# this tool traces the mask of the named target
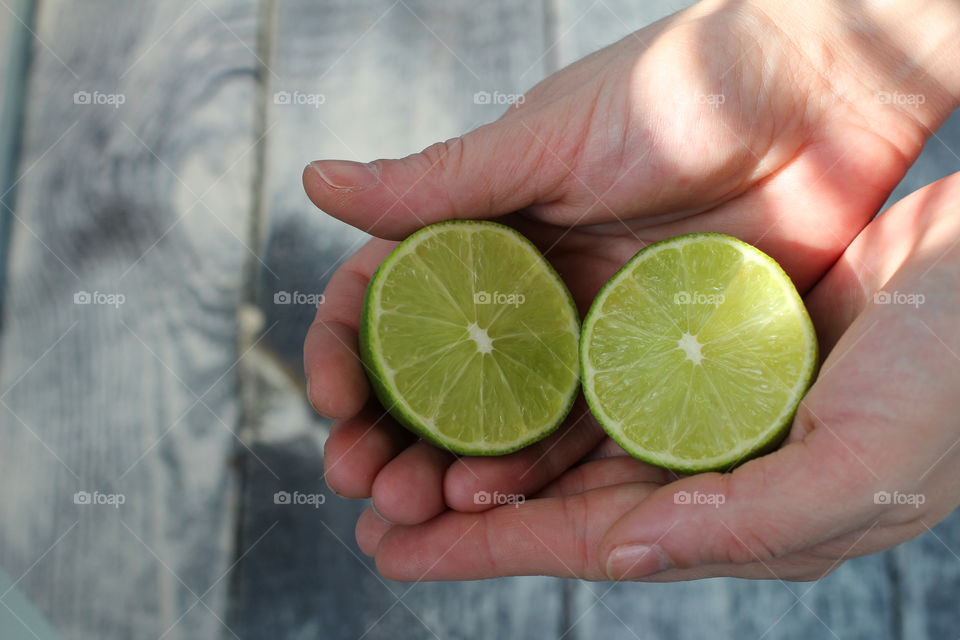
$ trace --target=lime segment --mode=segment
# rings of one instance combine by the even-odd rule
[[[631,259],[602,289],[585,318],[580,348],[585,396],[593,413],[608,434],[631,455],[657,465],[684,472],[724,470],[775,447],[787,433],[798,405],[813,378],[818,356],[815,331],[795,287],[775,261],[752,246],[722,234],[703,233],[677,237],[648,246]]]
[[[495,455],[517,450],[551,433],[568,414],[579,385],[578,347],[579,321],[571,296],[552,267],[529,241],[510,227],[483,221],[452,221],[431,225],[411,235],[392,252],[371,279],[363,305],[360,336],[361,355],[380,402],[397,420],[422,437],[460,454]]]

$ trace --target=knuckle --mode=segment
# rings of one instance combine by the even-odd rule
[[[723,563],[738,564],[747,564],[756,562],[767,563],[785,555],[783,551],[779,550],[763,532],[756,532],[748,530],[737,533],[731,530],[725,535],[717,536],[714,557]]]
[[[441,142],[434,143],[417,154],[424,166],[425,171],[434,171],[442,174],[458,172],[463,166],[465,154],[466,138],[461,135]]]
[[[593,555],[591,551],[586,528],[588,509],[586,494],[561,499],[563,504],[565,528],[576,542],[573,549],[575,554],[574,563],[572,569],[576,575],[570,577],[584,576],[590,563],[590,559]]]

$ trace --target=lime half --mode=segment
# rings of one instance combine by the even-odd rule
[[[602,288],[585,318],[580,348],[584,393],[592,412],[609,435],[631,455],[656,465],[687,473],[725,469],[775,448],[788,433],[796,408],[812,381],[818,358],[816,334],[800,296],[789,278],[772,258],[742,241],[721,234],[701,233],[672,238],[650,245],[639,252]]]
[[[491,222],[453,221],[434,224],[415,232],[393,250],[371,279],[363,304],[360,335],[361,356],[380,402],[399,422],[429,441],[460,454],[497,455],[517,450],[551,433],[567,416],[579,386],[578,340],[579,328],[578,313],[562,280],[532,243],[511,228]]]

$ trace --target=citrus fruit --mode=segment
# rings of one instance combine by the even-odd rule
[[[486,221],[449,221],[426,226],[400,243],[379,267],[368,285],[361,313],[360,354],[379,401],[396,420],[428,441],[455,452],[470,455],[497,455],[517,450],[551,433],[568,414],[579,385],[579,316],[568,291],[552,267],[531,242],[509,227]]]
[[[642,249],[602,287],[584,320],[580,348],[584,394],[593,415],[612,438],[631,455],[653,464],[686,473],[726,469],[775,448],[788,433],[795,411],[814,376],[818,358],[816,334],[805,307],[792,282],[775,261],[751,245],[723,234],[697,233],[664,240]]]

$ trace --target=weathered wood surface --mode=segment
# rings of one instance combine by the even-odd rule
[[[241,417],[236,388],[237,312],[244,290],[250,226],[255,92],[257,3],[236,1],[131,3],[121,0],[45,1],[38,6],[21,157],[6,290],[0,365],[0,465],[5,475],[0,506],[0,564],[66,638],[230,637],[223,627],[238,494],[230,462]],[[77,491],[124,495],[123,506],[74,504]],[[123,305],[74,304],[78,292],[124,295]]]
[[[476,91],[521,92],[525,84],[518,76],[532,67],[537,78],[546,72],[542,61],[544,16],[538,4],[508,2],[406,2],[346,0],[319,5],[309,0],[289,0],[275,5],[267,81],[263,238],[265,262],[259,273],[259,299],[267,327],[277,324],[263,344],[276,351],[287,368],[300,376],[303,335],[315,311],[312,305],[274,305],[276,292],[320,293],[336,266],[366,239],[364,235],[316,211],[303,194],[299,173],[310,160],[335,157],[358,160],[405,155],[496,118],[503,107],[473,103]],[[272,526],[273,530],[240,566],[239,628],[250,637],[268,637],[273,629],[286,628],[290,638],[343,638],[554,637],[562,633],[562,584],[546,578],[522,578],[491,582],[404,585],[383,580],[357,548],[352,530],[364,504],[339,498],[323,485],[321,447],[326,424],[295,415],[284,405],[287,418],[281,425],[274,412],[266,414],[255,450],[280,477],[275,478],[255,463],[248,468],[242,540],[255,540]],[[317,509],[273,504],[273,493],[280,490],[323,494],[327,501]],[[289,421],[299,419],[301,435]],[[287,94],[291,104],[273,98]]]
[[[33,20],[33,2],[29,0],[11,0],[0,8],[0,86],[0,309],[2,309],[4,276],[10,224],[13,218],[12,210],[17,180],[17,159],[19,151],[23,109],[22,96],[28,71],[31,36],[29,25]]]
[[[0,567],[17,586],[0,603],[26,608],[25,596],[65,637],[382,638],[462,637],[667,638],[738,637],[951,638],[960,630],[960,514],[893,552],[850,562],[819,584],[714,580],[674,585],[598,584],[538,578],[410,586],[383,580],[355,546],[352,527],[363,503],[337,498],[323,483],[321,450],[327,427],[303,400],[300,348],[313,305],[275,302],[277,293],[318,294],[335,268],[365,237],[316,211],[301,192],[300,171],[309,160],[326,157],[357,159],[404,155],[495,118],[502,107],[474,104],[475,91],[522,92],[550,72],[689,3],[672,1],[554,0],[550,2],[230,0],[167,3],[42,0],[32,27],[36,34],[27,92],[10,88],[11,58],[4,60],[2,106],[14,102],[26,115],[19,152],[0,129],[0,157],[16,185],[11,249],[2,256],[8,269],[0,342],[0,463],[8,479],[0,493]],[[960,168],[960,117],[954,116],[932,141],[892,199]],[[80,490],[122,493],[127,501],[120,507],[74,505],[73,494]],[[76,291],[123,293],[122,307],[72,304]],[[121,107],[73,104],[77,90],[125,95]],[[324,496],[318,507],[275,504],[278,490]],[[8,33],[12,14],[0,5],[0,34]],[[30,3],[3,1],[18,12]]]

